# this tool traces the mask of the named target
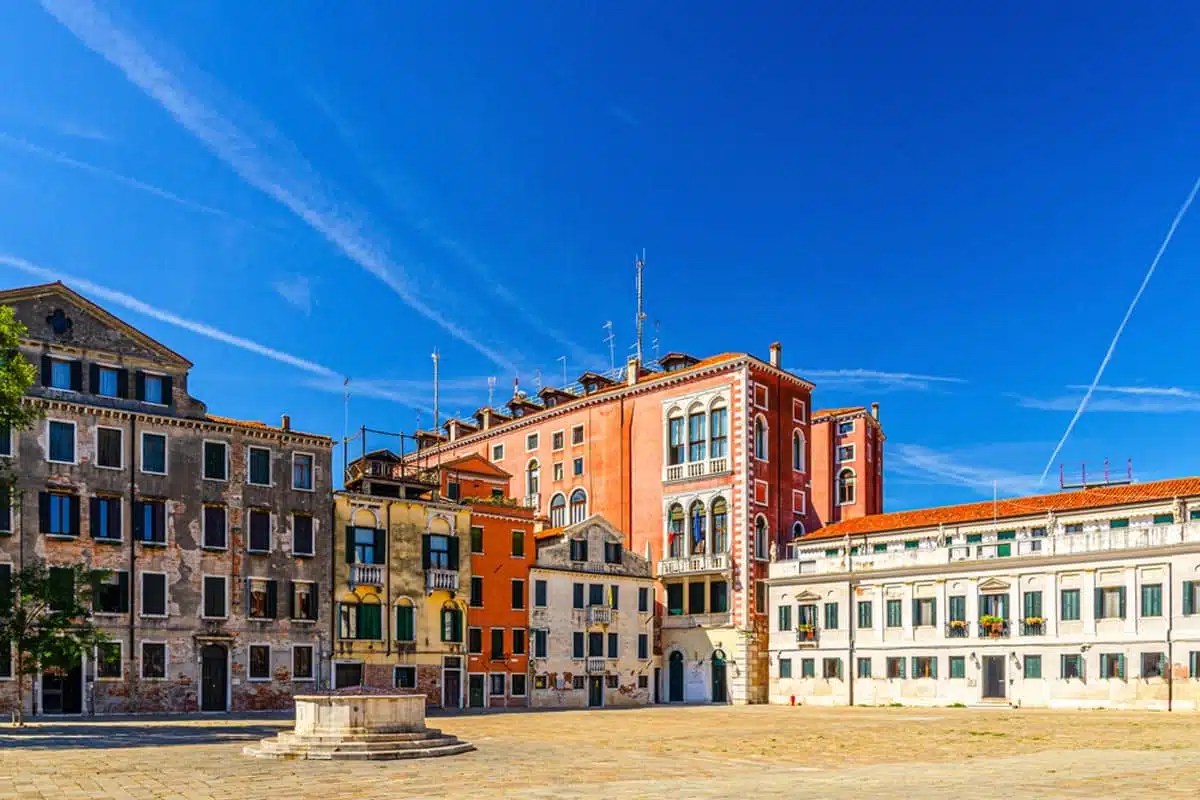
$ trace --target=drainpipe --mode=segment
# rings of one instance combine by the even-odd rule
[[[127,465],[129,472],[129,510],[127,532],[129,555],[129,642],[130,664],[138,664],[138,672],[131,670],[131,680],[133,675],[140,674],[140,654],[137,653],[135,623],[137,616],[136,600],[138,595],[136,589],[138,585],[136,575],[136,545],[133,534],[133,517],[136,511],[136,470],[135,466],[136,450],[136,414],[131,413],[129,427],[129,461]]]
[[[1173,652],[1172,627],[1174,612],[1171,593],[1173,588],[1169,588],[1167,600],[1169,607],[1166,632],[1168,699],[1168,712],[1173,711]],[[1167,565],[1168,574],[1167,585],[1173,587],[1173,567],[1172,562],[1168,560]]]
[[[847,676],[849,690],[848,703],[851,707],[855,705],[854,694],[854,687],[856,675],[854,667],[856,613],[854,593],[853,566],[853,557],[851,553],[850,540],[847,536],[847,554],[848,576],[847,580],[848,600],[848,617],[849,621],[848,634],[848,653]]]

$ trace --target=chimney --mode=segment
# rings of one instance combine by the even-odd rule
[[[281,419],[281,426],[284,431],[290,431],[290,415],[284,414]]]
[[[870,408],[871,406],[871,415],[877,422],[879,418],[879,410],[880,404],[877,402],[872,402]]]
[[[770,354],[769,361],[770,365],[777,368],[781,368],[781,353],[782,347],[780,342],[775,342],[770,345],[769,350]]]
[[[485,407],[482,412],[482,426],[484,430],[488,430],[491,426],[491,417],[492,411],[490,407]]]
[[[637,356],[631,356],[627,362],[627,386],[635,386],[640,376],[640,362]]]

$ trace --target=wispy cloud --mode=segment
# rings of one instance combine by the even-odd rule
[[[136,39],[114,25],[107,15],[85,0],[41,0],[44,8],[88,47],[118,68],[129,81],[161,105],[176,121],[249,184],[279,202],[357,264],[387,285],[405,304],[509,372],[517,371],[512,361],[418,297],[402,267],[391,260],[384,245],[366,233],[366,216],[349,208],[348,204],[331,198],[310,165],[278,131],[266,130],[260,137],[253,137],[190,89],[178,76],[159,63]],[[269,147],[275,151],[274,159],[267,151]]]
[[[197,334],[259,355],[326,378],[340,378],[337,372],[317,363],[267,346],[196,321],[190,320],[153,306],[128,294],[99,285],[89,280],[42,267],[12,255],[0,255],[0,264],[6,265],[48,282],[60,280],[71,287],[107,302]]]
[[[964,487],[986,497],[992,497],[993,485],[1000,496],[1019,496],[1038,492],[1039,479],[1036,474],[1023,474],[985,464],[992,454],[969,451],[942,451],[921,445],[897,443],[888,445],[888,468],[896,474],[917,482]]]
[[[1124,386],[1110,386],[1096,385],[1093,390],[1093,395],[1086,408],[1094,412],[1131,413],[1175,413],[1200,411],[1200,392],[1176,387]],[[1088,387],[1074,385],[1067,387],[1073,394],[1045,398],[1014,395],[1021,407],[1060,412],[1076,411]]]
[[[308,277],[301,275],[295,275],[280,279],[273,283],[273,288],[285,301],[302,312],[307,316],[311,315],[312,306],[311,283]]]
[[[640,125],[640,120],[628,109],[623,106],[614,103],[607,108],[610,115],[619,121],[631,127],[636,127]]]
[[[1086,409],[1115,351],[1117,345],[1132,315],[1170,242],[1182,220],[1186,215],[1200,189],[1200,176],[1195,181],[1185,201],[1178,210],[1147,271],[1114,334],[1094,377],[1084,393],[1063,435],[1055,447],[1042,472],[1040,481],[1044,481],[1077,422]]]
[[[898,372],[891,372],[863,369],[791,369],[790,371],[798,376],[816,383],[821,387],[874,387],[884,390],[906,390],[929,391],[936,387],[968,383],[962,378]]]
[[[121,174],[33,144],[20,138],[0,132],[0,144],[56,163],[116,182],[122,185],[202,213],[231,219],[231,215],[223,210],[189,200],[167,190]]]

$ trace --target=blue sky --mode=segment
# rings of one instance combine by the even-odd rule
[[[782,340],[786,365],[817,382],[818,407],[880,402],[889,445],[885,504],[890,510],[988,497],[1033,491],[1200,168],[1200,69],[1195,58],[1200,11],[1194,4],[1012,4],[989,12],[952,3],[883,4],[573,3],[90,3],[51,0],[8,5],[0,37],[0,248],[0,286],[61,277],[195,361],[191,390],[216,413],[271,421],[287,411],[297,427],[341,435],[343,375],[352,378],[351,423],[406,430],[431,423],[431,351],[442,352],[442,411],[468,413],[486,401],[489,375],[505,399],[513,380],[557,382],[564,354],[571,374],[609,363],[603,323],[614,321],[618,362],[633,342],[633,254],[647,248],[646,305],[664,351],[765,353],[769,341]],[[1200,401],[1195,304],[1200,217],[1184,217],[1125,330],[1097,390],[1057,458],[1073,466],[1131,459],[1141,480],[1195,473]]]

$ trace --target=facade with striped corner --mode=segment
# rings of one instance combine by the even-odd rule
[[[1200,478],[1184,478],[1007,500],[861,517],[821,529],[797,542],[790,559],[771,564],[770,696],[773,703],[950,705],[955,703],[1080,708],[1200,709]]]

